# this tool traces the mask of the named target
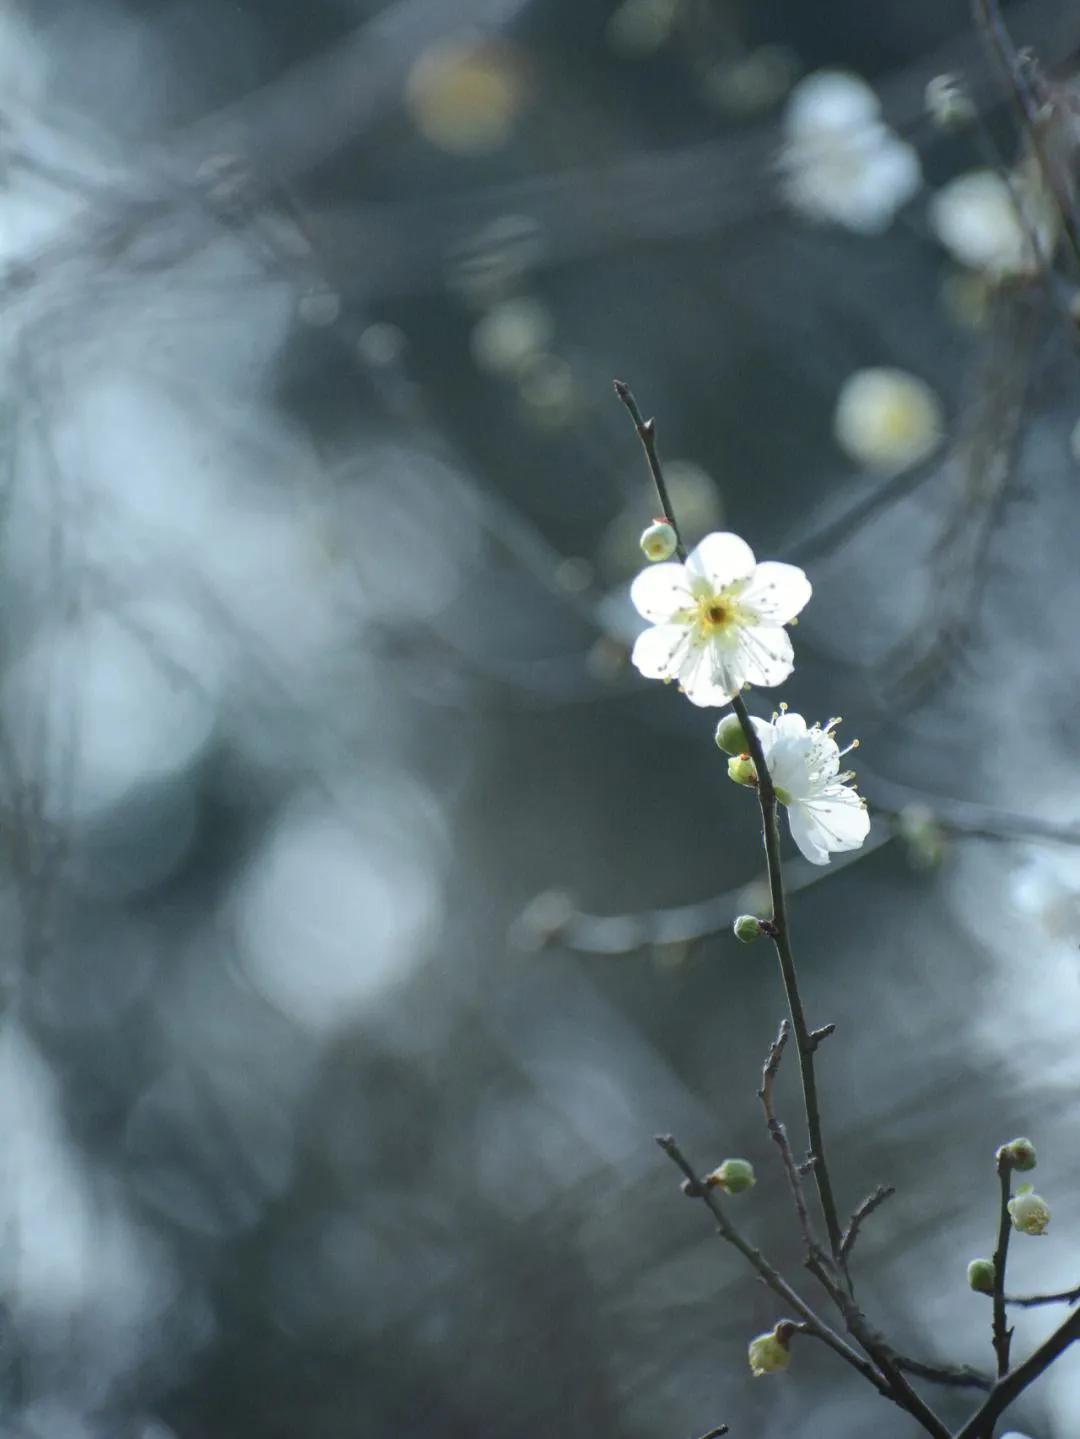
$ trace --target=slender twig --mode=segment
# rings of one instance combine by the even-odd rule
[[[991,1433],[996,1420],[1015,1400],[1036,1379],[1072,1344],[1080,1339],[1080,1309],[1078,1309],[1030,1356],[997,1382],[984,1403],[957,1432],[953,1439],[982,1439]]]
[[[677,543],[676,553],[681,561],[685,562],[687,554],[683,540],[676,523],[656,447],[656,429],[654,419],[644,419],[629,386],[624,381],[614,380],[614,387],[616,394],[630,414],[644,449],[663,515],[671,524],[676,533]]]
[[[1072,1289],[1056,1293],[1025,1296],[1004,1296],[1005,1304],[1024,1308],[1044,1306],[1059,1303],[1073,1304],[1080,1301],[1080,1285]]]
[[[1007,1324],[1005,1293],[1005,1274],[1011,1227],[1008,1205],[1011,1195],[1012,1166],[1005,1154],[1001,1153],[996,1161],[1000,1187],[999,1220],[997,1245],[993,1257],[994,1275],[992,1332],[994,1349],[997,1359],[997,1370],[999,1378],[1008,1372],[1012,1331]]]
[[[773,1089],[783,1052],[791,1033],[789,1022],[785,1019],[781,1023],[764,1065],[762,1075],[762,1085],[758,1092],[764,1111],[769,1132],[779,1149],[791,1191],[796,1212],[806,1248],[807,1258],[818,1249],[807,1209],[800,1174],[793,1155],[785,1127],[777,1116],[773,1101]]]
[[[894,1361],[899,1369],[930,1381],[951,1387],[966,1387],[989,1391],[994,1387],[994,1380],[986,1374],[970,1366],[935,1365],[894,1353]]]
[[[858,1205],[843,1235],[840,1248],[841,1257],[846,1261],[850,1255],[856,1241],[861,1225],[868,1216],[896,1192],[894,1186],[880,1185]]]
[[[808,1305],[756,1248],[743,1238],[730,1221],[715,1189],[704,1184],[682,1152],[673,1136],[657,1136],[657,1144],[686,1177],[686,1193],[703,1200],[716,1221],[721,1237],[738,1250],[757,1272],[767,1286],[780,1296],[802,1319],[808,1327],[807,1331],[823,1342],[855,1369],[885,1397],[893,1398],[888,1386],[872,1364],[861,1356]]]
[[[715,1428],[711,1429],[699,1438],[701,1439],[721,1439],[730,1432],[728,1425],[723,1424]]]

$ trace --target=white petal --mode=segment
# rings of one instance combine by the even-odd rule
[[[732,647],[722,647],[713,641],[692,646],[678,675],[680,685],[689,700],[699,707],[725,706],[741,688],[743,677],[737,668],[738,656]]]
[[[692,634],[687,626],[664,624],[647,629],[639,636],[634,645],[631,658],[634,665],[646,678],[660,679],[675,678],[684,662]]]
[[[810,817],[799,803],[787,809],[789,828],[797,847],[807,860],[814,864],[822,865],[830,862],[829,850],[819,841],[818,833]]]
[[[715,532],[705,536],[688,557],[686,568],[692,579],[705,580],[713,591],[720,591],[737,581],[749,578],[755,571],[755,557],[748,544],[735,534]]]
[[[752,578],[738,599],[769,623],[779,625],[786,624],[800,612],[811,597],[812,587],[803,570],[796,566],[778,562],[765,562],[757,565]]]
[[[774,722],[777,735],[787,738],[799,738],[807,734],[807,726],[804,717],[796,713],[790,712],[782,712]]]
[[[635,577],[630,589],[630,598],[638,612],[645,618],[655,623],[665,623],[681,610],[691,606],[694,602],[685,568],[680,563],[661,563],[650,566]]]
[[[770,756],[778,738],[778,734],[775,723],[763,720],[755,716],[750,716],[751,722],[757,733],[763,755],[771,773],[772,766],[770,762]]]
[[[869,833],[870,819],[865,805],[854,790],[841,784],[830,787],[814,798],[802,801],[789,809],[789,821],[793,837],[807,858],[816,863],[825,863],[827,859],[815,859],[810,849],[840,852],[860,848]]]
[[[764,687],[771,687],[781,684],[792,672],[794,665],[793,649],[789,635],[782,627],[755,626],[739,629],[738,634],[738,659],[735,667],[741,674],[742,681]]]

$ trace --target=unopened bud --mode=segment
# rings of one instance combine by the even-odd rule
[[[748,1346],[748,1358],[752,1373],[756,1377],[786,1370],[790,1363],[790,1337],[794,1327],[790,1324],[782,1322],[772,1331],[759,1335]]]
[[[973,123],[976,117],[975,105],[956,76],[951,74],[942,74],[932,78],[927,84],[925,92],[925,102],[927,113],[938,128],[944,131],[954,131],[963,129]]]
[[[999,1158],[1003,1158],[1013,1169],[1020,1171],[1030,1171],[1036,1167],[1037,1160],[1035,1147],[1029,1138],[1018,1138],[1001,1147],[998,1152]]]
[[[1029,1184],[1021,1187],[1016,1196],[1010,1200],[1007,1207],[1013,1227],[1020,1232],[1031,1235],[1038,1236],[1045,1234],[1051,1217],[1050,1210],[1044,1199],[1033,1191]]]
[[[758,918],[751,914],[742,914],[736,918],[733,924],[733,932],[737,940],[745,944],[754,943],[763,933],[762,927]]]
[[[706,1183],[711,1187],[718,1187],[730,1194],[737,1194],[752,1188],[756,1182],[753,1168],[749,1161],[737,1158],[727,1158],[710,1175],[706,1176]]]
[[[752,786],[757,783],[757,773],[753,762],[748,754],[741,754],[730,757],[728,764],[728,774],[730,779],[739,785]]]
[[[668,560],[677,550],[678,538],[674,528],[666,519],[657,519],[645,529],[640,538],[640,548],[650,562],[660,562]]]
[[[721,750],[732,756],[737,756],[747,752],[747,737],[739,717],[732,712],[720,719],[715,732],[715,742]]]
[[[971,1261],[967,1268],[967,1277],[969,1286],[973,1291],[989,1295],[994,1292],[996,1272],[992,1261],[984,1258],[976,1258]]]

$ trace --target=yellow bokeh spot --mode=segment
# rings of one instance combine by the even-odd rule
[[[524,100],[524,84],[520,66],[513,52],[504,44],[453,40],[437,43],[422,53],[409,72],[405,95],[407,108],[419,132],[434,146],[454,155],[480,155],[496,151],[509,141]]]

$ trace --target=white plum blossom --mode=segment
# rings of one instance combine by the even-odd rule
[[[793,670],[793,649],[785,628],[806,605],[812,591],[805,573],[796,566],[775,562],[757,563],[750,546],[732,532],[708,534],[690,554],[685,564],[675,562],[655,564],[635,577],[629,594],[636,609],[652,625],[639,636],[632,651],[632,662],[645,677],[676,681],[684,694],[697,706],[724,706],[746,684],[770,687],[781,684]]]
[[[1004,177],[989,169],[977,169],[958,176],[940,189],[930,203],[929,221],[940,242],[960,264],[999,280],[1011,276],[1030,276],[1036,272],[1040,261],[1052,254],[1060,218],[1040,176],[1026,168],[1013,173],[1011,185]]]
[[[1034,1236],[1041,1236],[1046,1233],[1051,1217],[1050,1209],[1045,1200],[1033,1191],[1029,1184],[1019,1188],[1016,1195],[1008,1201],[1007,1207],[1013,1228],[1020,1232]]]
[[[765,760],[779,802],[786,808],[791,835],[803,856],[813,864],[829,864],[831,853],[859,849],[869,833],[870,821],[865,802],[850,783],[854,774],[840,770],[840,760],[854,745],[840,751],[833,734],[839,720],[833,719],[824,728],[817,724],[808,727],[803,717],[783,710],[768,721],[751,717],[759,738]]]
[[[897,473],[927,458],[940,443],[944,433],[944,411],[936,393],[925,381],[901,369],[885,367],[871,367],[856,371],[845,381],[839,393],[834,414],[834,433],[840,448],[859,464],[880,472]]]
[[[856,75],[841,71],[819,71],[803,79],[792,91],[784,116],[785,145],[779,158],[784,196],[792,207],[810,219],[834,222],[868,236],[885,232],[897,212],[921,187],[921,166],[916,150],[898,137],[881,119],[880,104],[872,88]]]

